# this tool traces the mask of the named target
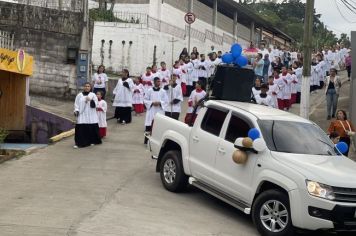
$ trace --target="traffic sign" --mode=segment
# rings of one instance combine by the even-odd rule
[[[184,16],[185,21],[187,24],[191,24],[195,22],[196,18],[195,14],[190,12],[188,12],[187,14],[186,12],[185,18]]]

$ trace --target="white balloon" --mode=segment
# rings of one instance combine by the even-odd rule
[[[242,145],[243,147],[242,142],[244,138],[237,138],[235,141],[234,145],[242,147]]]
[[[261,138],[257,138],[259,139],[255,139],[253,143],[253,147],[256,151],[261,152],[265,150],[266,150],[267,147],[265,141]]]

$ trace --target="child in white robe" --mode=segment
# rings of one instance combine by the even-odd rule
[[[201,106],[199,106],[199,102],[206,97],[206,93],[202,88],[202,83],[201,81],[197,81],[195,85],[195,90],[192,91],[188,100],[188,108],[187,113],[185,119],[185,123],[189,125],[195,124],[194,123]],[[193,115],[193,113],[196,107],[196,111]]]
[[[142,114],[144,111],[144,88],[142,84],[139,79],[140,78],[136,78],[134,79],[133,94],[133,98],[132,102],[135,112],[135,114],[136,116]]]
[[[273,76],[269,76],[268,81],[268,86],[269,88],[267,93],[271,98],[271,106],[278,109],[277,95],[279,91],[278,85],[276,84],[274,84],[274,78]]]
[[[262,84],[261,87],[261,92],[255,97],[256,101],[257,104],[267,106],[272,107],[272,98],[267,93],[268,89],[268,85],[266,84]]]
[[[144,142],[146,145],[148,140],[146,136],[150,134],[152,130],[152,126],[154,118],[154,116],[158,113],[164,114],[164,109],[166,105],[166,100],[167,100],[166,96],[166,91],[160,88],[160,79],[156,77],[154,80],[154,87],[150,88],[145,94],[144,99],[144,103],[146,107],[145,130],[145,140]]]
[[[107,123],[106,119],[107,105],[106,101],[102,99],[103,96],[102,91],[98,91],[96,94],[96,95],[98,99],[98,104],[96,109],[98,118],[99,132],[100,137],[102,138],[106,137],[107,133]]]
[[[260,92],[261,83],[261,79],[257,78],[256,78],[255,82],[255,86],[252,89],[252,100],[255,101],[255,97],[259,94],[260,94],[261,90]]]
[[[148,91],[151,87],[152,89],[153,84],[153,80],[154,78],[152,73],[151,72],[151,68],[149,67],[146,68],[146,73],[142,75],[141,79],[142,81],[142,83],[144,87],[144,92]]]
[[[288,72],[291,76],[291,96],[290,105],[294,104],[295,102],[296,104],[297,94],[297,89],[298,79],[293,70],[291,69],[293,68],[288,68]]]
[[[163,86],[168,85],[171,77],[171,72],[166,67],[166,63],[164,62],[162,62],[160,63],[161,67],[159,70],[159,77],[161,81],[161,87],[165,87]]]

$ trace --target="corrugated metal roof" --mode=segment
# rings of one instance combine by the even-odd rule
[[[238,18],[238,22],[247,26],[250,27],[250,24],[253,20],[255,23],[255,27],[258,28],[262,27],[266,31],[272,32],[275,36],[280,37],[288,41],[294,41],[294,39],[290,36],[275,27],[269,22],[265,20],[250,9],[232,0],[218,0],[218,11],[223,14],[233,19],[235,11],[237,12]],[[207,5],[213,9],[213,4],[214,0],[198,0]]]

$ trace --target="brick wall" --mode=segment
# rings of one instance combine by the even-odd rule
[[[35,61],[34,74],[30,80],[30,92],[32,93],[54,97],[69,97],[76,93],[76,66],[72,64],[67,64],[67,47],[74,47],[79,48],[82,26],[79,22],[82,22],[82,14],[68,11],[60,11],[56,9],[50,9],[41,7],[10,3],[4,2],[0,2],[0,30],[3,30],[15,33],[14,49],[23,48],[33,56]]]

